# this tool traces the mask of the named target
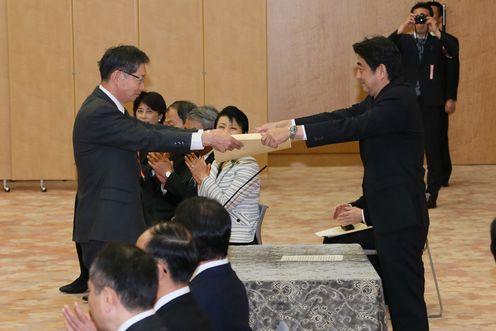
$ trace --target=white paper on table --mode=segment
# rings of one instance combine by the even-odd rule
[[[372,226],[368,226],[363,223],[356,223],[358,224],[354,224],[354,229],[350,230],[345,230],[341,228],[341,226],[334,227],[318,232],[314,233],[318,236],[321,237],[334,237],[343,235],[355,232],[366,230],[370,228],[372,228]]]
[[[285,256],[282,256],[280,261],[289,262],[315,262],[342,261],[343,259],[343,255],[299,255],[289,256],[283,255]]]
[[[250,134],[243,134],[231,135],[236,139],[244,143],[244,145],[241,149],[223,152],[221,152],[214,150],[215,159],[218,163],[231,160],[237,159],[244,156],[251,156],[264,153],[267,153],[279,150],[287,149],[291,148],[291,142],[289,138],[286,142],[281,144],[276,148],[269,147],[262,144],[261,139],[261,134],[257,133],[252,133]]]

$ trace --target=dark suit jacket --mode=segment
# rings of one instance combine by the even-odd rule
[[[154,176],[146,158],[146,153],[141,153],[140,158],[142,166],[144,170],[144,178],[142,182],[142,194],[144,215],[147,227],[162,221],[169,220],[174,216],[177,206],[185,199],[189,197],[197,196],[197,185],[189,170],[184,160],[185,154],[174,154],[170,156],[173,163],[174,170],[168,178],[164,186],[166,192],[164,195],[161,188],[161,183]],[[214,158],[213,152],[206,160],[207,163],[212,163]]]
[[[156,313],[163,321],[168,331],[207,331],[211,330],[209,321],[207,317],[199,308],[194,298],[191,293],[187,293],[179,297],[178,297],[161,307]]]
[[[136,151],[145,150],[179,152],[186,153],[190,148],[192,133],[160,125],[149,125],[120,112],[110,98],[97,87],[84,102],[76,117],[73,132],[73,146],[78,178],[78,188],[77,193],[78,205],[76,209],[74,239],[78,242],[86,242],[90,240],[105,241],[118,241],[134,243],[138,236],[145,228],[140,191],[140,174]]]
[[[183,154],[178,154],[171,156],[174,163],[174,170],[169,177],[164,187],[167,191],[167,195],[171,195],[171,199],[178,201],[176,205],[180,203],[183,200],[190,197],[197,196],[197,185],[189,169],[186,164],[184,159],[185,155]],[[207,164],[211,164],[214,160],[214,153],[211,153],[205,160]],[[164,198],[169,199],[167,196]]]
[[[239,279],[230,264],[226,264],[205,270],[192,279],[190,283],[190,289],[200,308],[207,316],[211,322],[212,330],[221,331],[242,331],[251,330],[249,323],[249,310],[248,301],[245,288],[243,284]]]
[[[128,331],[165,331],[169,330],[164,324],[164,323],[161,318],[155,314],[154,314],[130,326],[127,330]]]
[[[177,202],[170,199],[164,199],[164,195],[161,188],[161,184],[154,174],[151,167],[148,164],[147,153],[143,151],[140,155],[141,166],[142,166],[144,176],[142,180],[142,195],[143,209],[145,220],[147,227],[162,221],[170,220],[174,214],[175,209],[177,205]]]
[[[446,73],[446,80],[444,84],[446,87],[446,99],[457,100],[457,92],[459,81],[459,71],[460,67],[459,56],[459,52],[457,52],[453,55],[449,54],[448,55],[445,49],[447,66],[446,68],[447,72]],[[459,50],[459,44],[458,39],[449,33],[445,33],[446,37],[451,40],[450,42],[456,45],[456,49]]]
[[[349,108],[296,119],[296,125],[304,124],[307,136],[307,146],[311,147],[349,141],[359,140],[361,158],[364,166],[363,189],[363,197],[355,204],[364,209],[367,222],[373,223],[376,233],[386,233],[416,225],[428,227],[428,216],[425,208],[423,154],[424,150],[421,114],[412,87],[397,80],[385,86],[375,99],[369,96],[364,101]]]
[[[418,52],[414,36],[409,34],[399,34],[395,31],[389,37],[397,46],[401,53],[405,79],[414,89],[418,80],[420,84],[421,98],[423,104],[429,106],[443,106],[448,96],[456,95],[456,89],[453,93],[454,84],[447,84],[447,60],[449,57],[458,58],[458,46],[456,41],[452,37],[448,37],[445,33],[441,32],[441,40],[429,34],[428,33],[421,62],[419,61]]]

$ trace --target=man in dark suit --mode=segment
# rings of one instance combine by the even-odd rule
[[[220,331],[246,331],[251,330],[249,323],[249,308],[246,290],[229,263],[227,255],[231,230],[231,220],[228,212],[217,201],[204,197],[192,197],[182,202],[176,210],[175,222],[185,225],[190,231],[198,250],[200,263],[190,282],[191,291],[199,306],[209,319],[213,330]]]
[[[452,98],[456,98],[452,91],[451,81],[446,80],[448,66],[447,59],[451,57],[458,58],[458,46],[454,39],[447,36],[444,32],[439,30],[437,22],[433,17],[432,8],[426,2],[420,2],[413,6],[409,15],[396,31],[391,34],[389,38],[397,45],[401,53],[406,81],[414,87],[422,113],[425,138],[425,150],[428,167],[427,178],[427,196],[429,208],[436,208],[438,194],[441,187],[446,179],[443,173],[443,151],[442,144],[447,145],[447,138],[441,139],[447,129],[445,119],[447,120],[446,105],[451,112]],[[408,29],[414,29],[413,34],[407,33]]]
[[[365,100],[348,108],[295,119],[266,124],[257,129],[262,135],[262,143],[274,147],[289,139],[305,139],[308,147],[359,140],[360,153],[364,167],[363,196],[353,203],[363,211],[365,220],[374,226],[374,243],[378,254],[385,294],[388,299],[391,318],[394,330],[429,330],[424,296],[424,270],[422,254],[427,235],[429,222],[424,191],[423,143],[422,119],[413,89],[401,81],[401,55],[393,42],[383,37],[374,37],[352,45],[357,57],[356,78],[368,96]],[[352,218],[342,225],[360,222],[362,218],[360,210],[358,217]]]
[[[150,153],[148,156],[148,168],[153,170],[154,178],[159,187],[160,195],[154,198],[150,209],[155,211],[155,215],[161,217],[155,219],[155,224],[158,221],[170,220],[174,215],[175,210],[179,203],[185,199],[197,195],[197,187],[196,182],[193,178],[189,169],[184,162],[185,154],[173,154],[169,156],[164,156],[164,153]],[[214,128],[214,124],[218,114],[217,110],[210,106],[201,106],[193,109],[187,115],[184,128],[189,129],[194,129],[209,130]],[[211,148],[206,148],[202,151],[196,152],[204,157],[207,164],[211,164],[215,158]]]
[[[198,254],[190,233],[183,225],[176,222],[164,222],[155,225],[144,232],[137,241],[137,246],[145,250],[155,258],[158,266],[159,278],[159,283],[156,302],[154,306],[157,315],[161,317],[168,331],[187,331],[210,330],[209,322],[206,315],[202,313],[188,287],[189,281],[198,264]]]
[[[76,302],[73,310],[68,305],[64,306],[63,312],[65,319],[66,329],[70,331],[87,330],[96,330],[115,331],[119,330],[136,331],[163,331],[167,330],[162,321],[155,313],[153,308],[158,286],[158,277],[157,268],[154,258],[139,248],[128,244],[109,244],[99,252],[90,269],[89,287],[90,291],[89,298],[90,316],[81,312]]]
[[[73,146],[78,178],[77,202],[73,240],[81,244],[84,265],[89,266],[100,249],[108,242],[123,242],[134,243],[145,228],[140,191],[140,168],[136,152],[141,150],[179,152],[203,149],[206,145],[221,150],[239,148],[242,144],[221,130],[190,132],[161,125],[151,125],[130,117],[123,105],[134,100],[143,90],[146,71],[145,65],[149,62],[147,55],[134,46],[117,46],[107,50],[99,62],[101,83],[83,103],[76,117],[73,132]]]
[[[440,137],[442,172],[442,186],[448,186],[452,170],[452,166],[449,149],[449,141],[448,137],[449,123],[449,116],[455,113],[456,109],[458,82],[459,84],[459,71],[460,65],[458,53],[454,53],[453,55],[446,53],[446,72],[444,85],[446,90],[445,99],[446,99],[444,111],[441,115],[441,124]],[[459,49],[459,43],[457,38],[447,32],[443,23],[443,8],[442,4],[436,1],[428,1],[429,6],[432,8],[433,16],[437,23],[439,28],[443,30],[447,38],[452,40],[451,43],[456,45]]]

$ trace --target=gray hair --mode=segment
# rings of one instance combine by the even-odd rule
[[[207,105],[197,107],[190,111],[187,117],[189,119],[198,122],[202,124],[203,129],[208,130],[214,128],[214,124],[219,112],[215,107]]]

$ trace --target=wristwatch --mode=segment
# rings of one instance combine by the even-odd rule
[[[297,126],[295,125],[293,125],[289,127],[289,137],[290,139],[294,139],[296,135],[297,131]]]

